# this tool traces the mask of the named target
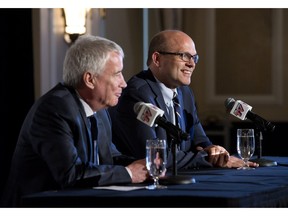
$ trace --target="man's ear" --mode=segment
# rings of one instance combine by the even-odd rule
[[[152,55],[152,61],[153,61],[155,65],[159,66],[159,60],[160,54],[158,52],[154,52]]]
[[[83,75],[83,80],[86,86],[92,89],[94,88],[94,79],[93,79],[94,77],[92,73],[90,72],[85,72]]]

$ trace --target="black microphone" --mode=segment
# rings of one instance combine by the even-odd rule
[[[150,127],[159,125],[160,127],[164,128],[169,135],[176,140],[180,141],[183,140],[188,140],[190,137],[190,135],[184,132],[178,127],[176,126],[172,123],[163,118],[164,111],[159,108],[156,106],[150,103],[139,102],[134,105],[134,111],[137,115],[137,119]]]
[[[225,101],[225,106],[228,112],[230,112],[230,114],[242,120],[244,120],[248,119],[255,123],[258,127],[265,131],[274,131],[275,127],[272,123],[264,119],[251,111],[252,107],[249,105],[240,100],[235,101],[233,98],[227,98]]]

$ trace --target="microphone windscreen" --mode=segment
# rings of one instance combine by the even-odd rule
[[[227,98],[225,101],[225,106],[228,112],[230,112],[232,109],[235,103],[235,100],[232,98]]]
[[[134,105],[133,109],[134,107],[134,111],[137,115],[139,113],[143,104],[146,104],[143,102],[138,102]]]

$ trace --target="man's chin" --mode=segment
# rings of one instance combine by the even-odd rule
[[[110,107],[113,107],[117,105],[118,103],[118,99],[114,101],[110,104]]]

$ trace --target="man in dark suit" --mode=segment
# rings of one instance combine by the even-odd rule
[[[117,106],[109,108],[110,115],[112,120],[113,141],[119,150],[125,154],[139,158],[145,157],[145,149],[146,139],[158,138],[163,139],[167,139],[171,144],[171,136],[162,128],[156,125],[150,127],[136,119],[136,115],[134,107],[137,102],[152,103],[164,111],[163,117],[172,122],[177,122],[175,117],[179,114],[180,117],[178,121],[179,125],[183,131],[190,135],[190,139],[177,143],[177,169],[201,167],[238,167],[243,166],[243,161],[236,157],[230,156],[228,152],[221,146],[217,145],[213,145],[206,135],[198,118],[194,95],[192,90],[189,86],[193,72],[199,59],[196,50],[194,42],[188,35],[181,31],[175,30],[165,30],[155,35],[151,40],[148,53],[147,65],[149,68],[132,77],[127,83],[127,88],[125,88]],[[172,101],[174,94],[179,98],[180,110],[177,115],[170,116],[173,112],[174,105]],[[168,158],[168,169],[172,164],[172,158],[170,150]],[[250,163],[251,166],[258,166],[258,164]]]
[[[21,206],[21,196],[48,190],[58,190],[70,187],[89,187],[121,183],[139,183],[147,179],[148,175],[145,165],[145,160],[136,160],[131,157],[127,157],[121,154],[112,143],[111,122],[107,108],[116,105],[123,89],[127,86],[122,74],[124,53],[121,47],[112,41],[99,37],[84,35],[77,39],[66,53],[63,70],[63,83],[59,83],[47,93],[37,100],[30,110],[23,124],[12,160],[11,170],[3,200],[3,206]],[[89,116],[93,116],[96,129],[90,131]],[[91,133],[96,134],[92,137]]]

